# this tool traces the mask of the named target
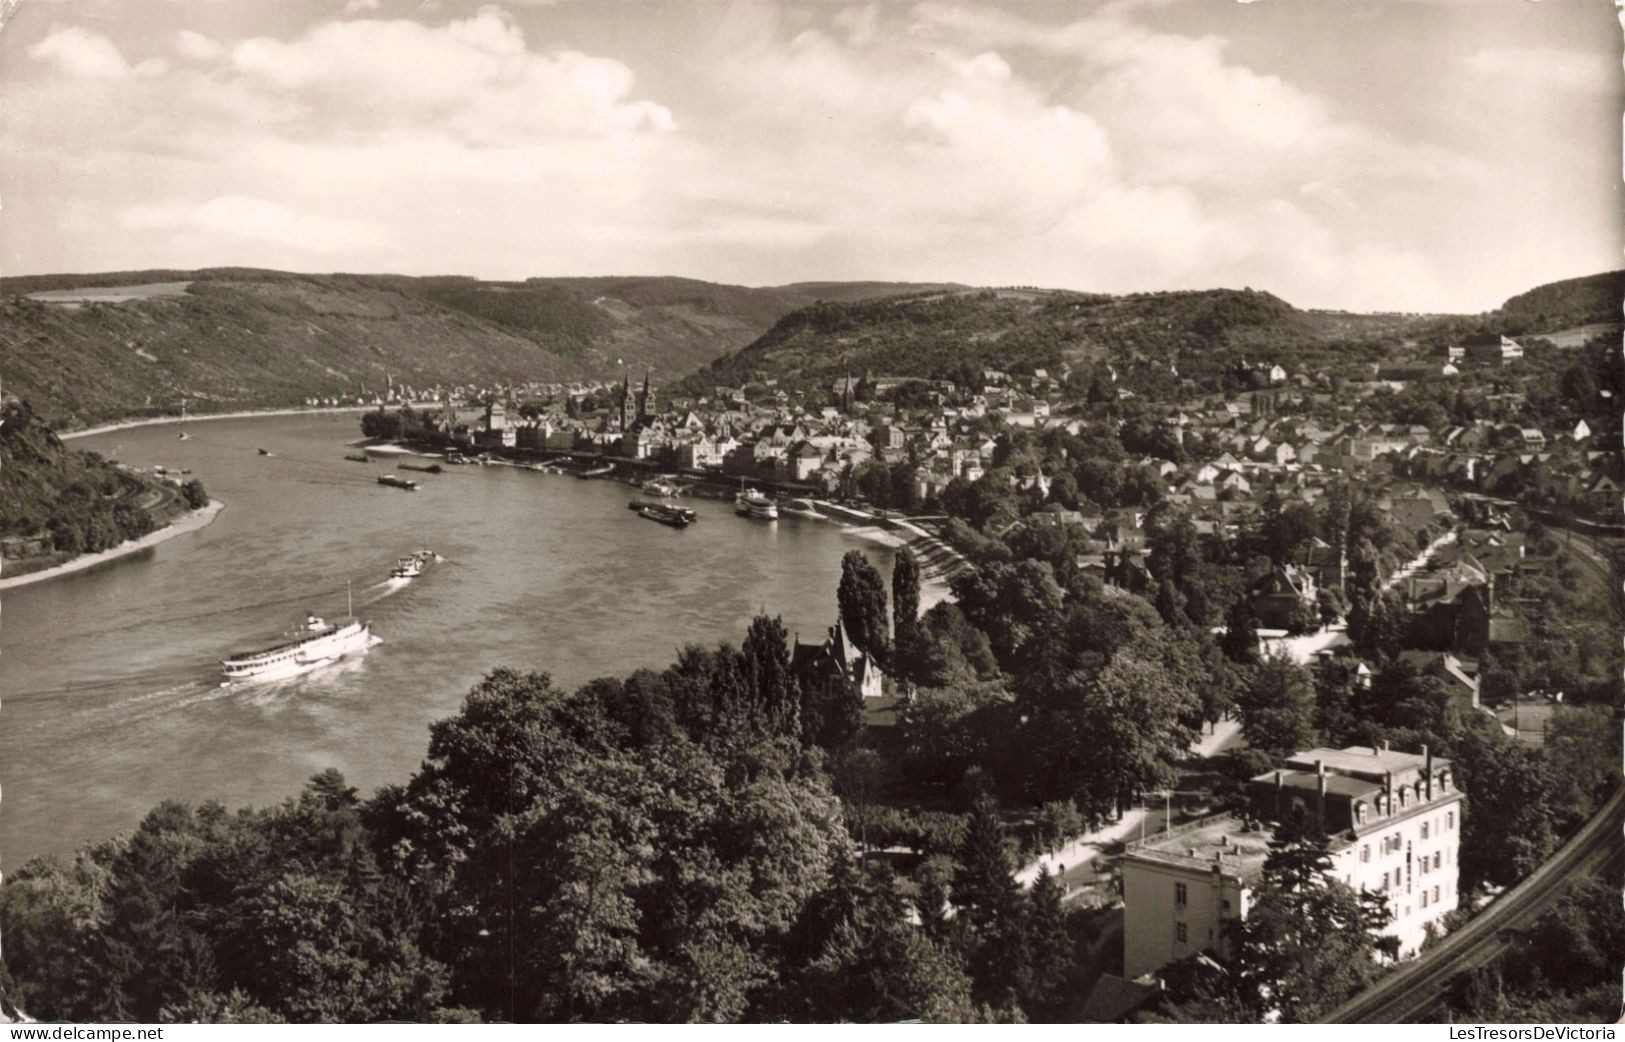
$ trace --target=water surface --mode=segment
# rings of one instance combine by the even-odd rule
[[[457,467],[441,475],[414,474],[423,490],[409,494],[375,484],[388,463],[357,464],[341,458],[358,434],[356,417],[325,415],[187,424],[188,441],[171,424],[96,435],[71,443],[132,464],[190,468],[227,507],[211,526],[101,568],[6,592],[0,638],[0,859],[11,870],[35,854],[63,851],[129,827],[162,798],[262,805],[290,795],[311,775],[332,765],[365,791],[407,777],[423,758],[429,722],[454,712],[469,687],[494,665],[549,671],[561,685],[668,664],[685,642],[738,641],[753,614],[765,607],[810,641],[833,622],[841,555],[859,547],[889,576],[891,551],[826,522],[789,518],[772,523],[739,519],[725,502],[692,498],[700,522],[679,531],[641,519],[625,507],[636,493],[626,485],[501,467]],[[366,657],[283,683],[220,688],[217,658],[270,642],[308,610],[342,616],[349,582],[357,611],[383,640]],[[386,581],[394,558],[430,546],[448,559],[409,584]]]

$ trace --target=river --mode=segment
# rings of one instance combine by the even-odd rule
[[[467,690],[495,665],[547,671],[562,685],[669,664],[683,644],[740,640],[751,616],[764,607],[809,642],[833,624],[841,555],[858,547],[889,577],[892,551],[831,522],[793,518],[768,523],[740,518],[721,500],[691,499],[700,521],[681,531],[654,524],[626,509],[630,486],[497,466],[448,468],[443,475],[412,474],[424,487],[413,494],[376,485],[387,464],[362,465],[341,458],[359,434],[355,416],[313,414],[189,424],[186,442],[171,424],[99,434],[71,443],[131,464],[189,468],[226,507],[212,525],[97,569],[6,592],[0,638],[0,855],[9,871],[36,854],[64,852],[132,826],[161,799],[262,806],[293,794],[312,773],[334,766],[365,792],[408,776],[422,760],[430,722],[455,712]],[[291,681],[222,688],[216,670],[219,656],[273,642],[308,609],[332,617],[345,613],[347,581],[359,615],[382,641],[365,656]],[[447,558],[410,583],[387,581],[392,562],[424,545]]]

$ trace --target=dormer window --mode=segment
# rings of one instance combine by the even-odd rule
[[[1408,805],[1408,790],[1402,788],[1399,792],[1399,805],[1402,810]]]
[[[1365,824],[1367,817],[1367,804],[1363,801],[1357,801],[1355,805],[1355,813],[1356,823],[1361,825]]]
[[[1450,772],[1447,770],[1441,770],[1438,775],[1438,786],[1441,791],[1448,791],[1450,786]]]

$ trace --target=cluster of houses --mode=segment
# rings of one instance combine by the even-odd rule
[[[991,412],[1008,415],[1013,407],[1035,407],[1029,392],[999,386],[962,409],[942,406],[917,417],[884,402],[871,404],[860,413],[846,400],[814,408],[745,404],[727,387],[703,403],[678,402],[675,408],[661,411],[647,376],[637,388],[627,378],[608,395],[608,407],[584,412],[559,399],[511,412],[500,402],[489,403],[477,423],[462,423],[448,416],[447,425],[454,439],[480,449],[587,454],[641,461],[665,468],[807,486],[832,493],[853,472],[873,460],[889,464],[913,462],[921,499],[941,491],[955,476],[974,481],[990,466],[996,442],[978,421]],[[1036,402],[1047,417],[1047,407],[1041,398]]]
[[[1194,414],[1178,411],[1164,421],[1181,445],[1194,433],[1203,433],[1224,450],[1186,475],[1176,494],[1197,502],[1244,497],[1250,486],[1248,472],[1307,473],[1357,473],[1363,480],[1410,479],[1456,489],[1540,501],[1613,521],[1620,506],[1619,452],[1597,442],[1584,419],[1561,431],[1486,421],[1439,430],[1415,424],[1322,423],[1311,418],[1273,416],[1276,396],[1257,394]]]

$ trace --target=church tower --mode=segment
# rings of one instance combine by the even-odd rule
[[[633,419],[633,400],[629,382],[629,373],[624,373],[623,378],[623,385],[620,392],[618,405],[619,413],[619,426],[622,431],[630,430]]]
[[[646,367],[645,376],[641,391],[637,394],[636,409],[636,415],[639,423],[645,423],[653,418],[655,411],[655,403],[650,386],[649,372]]]

